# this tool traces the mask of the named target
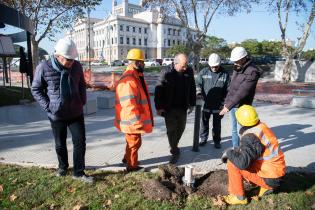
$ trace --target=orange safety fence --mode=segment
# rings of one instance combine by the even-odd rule
[[[84,77],[88,88],[91,88],[95,90],[108,90],[115,91],[115,87],[117,82],[119,79],[120,75],[115,74],[114,72],[108,73],[94,73],[89,69],[85,69],[84,72]]]

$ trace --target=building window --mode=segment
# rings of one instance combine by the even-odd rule
[[[171,28],[168,28],[168,35],[171,35]]]
[[[166,47],[166,39],[164,39],[164,45],[162,46]]]
[[[144,33],[147,34],[147,28],[144,28]]]
[[[129,46],[129,38],[128,36],[126,41]]]
[[[126,26],[126,31],[130,32],[129,31],[129,26]]]
[[[133,45],[136,45],[136,38],[133,38]]]
[[[176,29],[173,29],[173,35],[176,35]]]
[[[133,32],[136,32],[136,27],[133,27]]]
[[[145,38],[144,41],[144,45],[147,46],[147,38]]]
[[[166,30],[164,28],[163,33],[166,34]]]
[[[111,42],[113,43],[111,44],[114,44],[114,40],[113,37]]]
[[[180,30],[178,30],[178,36],[180,36]]]
[[[123,31],[123,25],[120,25],[120,31]]]
[[[178,45],[180,45],[180,41],[178,39],[177,44]]]
[[[141,37],[138,41],[139,45],[143,45],[142,44],[141,41],[142,43]]]
[[[168,39],[168,46],[171,46],[171,41],[172,40]]]
[[[174,46],[176,42],[174,41],[176,40],[173,40],[173,44]]]
[[[142,29],[143,28],[139,27],[139,33],[142,33]]]
[[[123,37],[120,37],[120,44],[123,44]]]
[[[115,44],[117,44],[117,37],[115,37]]]

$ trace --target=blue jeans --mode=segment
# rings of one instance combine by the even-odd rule
[[[232,143],[233,147],[239,147],[239,143],[240,141],[238,133],[240,129],[240,124],[238,124],[235,114],[235,113],[237,110],[237,108],[233,108],[230,110],[230,114],[232,126]]]

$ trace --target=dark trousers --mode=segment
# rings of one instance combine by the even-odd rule
[[[202,141],[206,141],[208,140],[209,132],[209,120],[211,116],[212,113],[213,117],[213,127],[212,129],[213,141],[217,143],[220,143],[221,139],[221,122],[222,116],[219,115],[219,113],[213,113],[213,111],[211,110],[204,111],[203,109],[202,115],[202,119],[200,133],[200,140]]]
[[[66,141],[67,137],[67,129],[68,127],[72,135],[73,149],[73,175],[80,176],[84,174],[85,164],[86,139],[85,134],[85,127],[83,114],[79,117],[71,120],[61,120],[53,121],[50,119],[52,130],[55,140],[55,148],[57,155],[59,164],[59,168],[65,170],[69,167],[68,158],[67,145]]]
[[[167,132],[168,139],[170,147],[171,148],[170,153],[173,155],[178,155],[180,152],[178,145],[180,139],[185,129],[187,116],[187,111],[182,109],[172,109],[165,114],[165,121]]]

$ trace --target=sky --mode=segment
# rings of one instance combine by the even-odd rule
[[[255,6],[252,10],[252,12],[247,14],[246,12],[239,13],[233,16],[223,15],[216,14],[210,25],[209,32],[208,34],[225,39],[227,43],[236,42],[241,42],[247,39],[257,39],[258,41],[269,40],[280,40],[280,31],[276,14],[270,13],[266,7],[260,6]],[[302,31],[298,29],[296,22],[301,22],[305,23],[308,15],[305,13],[298,16],[292,13],[289,17],[289,24],[287,28],[287,37],[291,40],[297,42],[298,38],[302,36]],[[111,0],[103,0],[101,5],[97,6],[91,13],[91,17],[103,19],[111,12]],[[313,23],[311,32],[305,45],[304,50],[313,49],[315,48],[315,23]],[[55,43],[46,39],[40,43],[40,47],[44,48],[49,54],[53,53]],[[65,33],[61,33],[54,38],[57,40],[63,37]],[[129,3],[139,4],[139,0],[129,0]],[[4,33],[13,31],[12,27],[5,29]],[[2,33],[4,29],[0,29],[0,33]],[[118,0],[119,5],[122,0]]]

